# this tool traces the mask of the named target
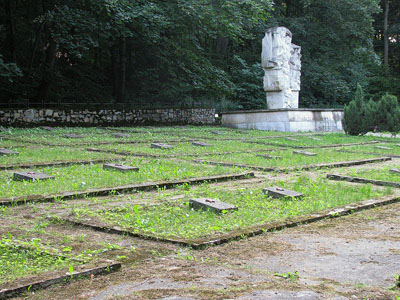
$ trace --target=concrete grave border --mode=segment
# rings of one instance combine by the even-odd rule
[[[201,184],[207,182],[220,182],[224,181],[245,179],[249,177],[255,177],[254,172],[243,172],[245,173],[200,177],[183,180],[167,181],[150,182],[139,184],[102,188],[90,189],[86,191],[64,192],[58,194],[44,195],[30,195],[11,198],[0,198],[0,206],[4,206],[23,205],[27,203],[38,203],[53,202],[57,199],[65,200],[80,199],[88,197],[103,196],[108,196],[111,191],[118,193],[134,193],[138,191],[154,190],[161,188],[170,189],[183,184]]]
[[[400,183],[387,181],[369,179],[357,177],[347,176],[338,175],[334,174],[327,174],[327,179],[337,181],[342,181],[358,183],[367,184],[371,184],[381,186],[387,186],[391,187],[400,188]]]
[[[123,235],[160,242],[180,245],[193,248],[195,250],[200,250],[209,247],[224,244],[233,241],[251,237],[269,232],[279,231],[287,228],[296,227],[300,225],[312,223],[326,219],[335,218],[352,214],[359,211],[400,202],[400,197],[385,196],[377,199],[366,200],[331,209],[325,210],[315,214],[311,214],[290,219],[286,221],[253,226],[248,227],[244,229],[225,234],[215,239],[205,239],[207,238],[193,240],[181,239],[169,239],[150,234],[136,233],[116,227],[110,227],[87,223],[63,217],[57,219],[76,226],[79,226],[97,231],[113,234]]]
[[[46,279],[36,281],[33,277],[33,281],[27,284],[24,284],[17,286],[0,290],[0,299],[6,299],[18,296],[28,291],[32,291],[40,289],[44,289],[56,284],[70,281],[80,277],[86,277],[92,275],[97,275],[106,274],[117,271],[121,268],[121,263],[109,261],[108,263],[102,262],[103,265],[96,267],[91,267],[89,268],[84,265],[77,267],[82,270],[72,273],[72,279],[70,274],[66,275],[50,276]],[[56,272],[60,273],[63,271],[58,271]]]
[[[243,164],[239,164],[223,162],[218,162],[202,160],[191,160],[195,163],[214,165],[217,165],[231,167],[245,168],[250,169],[267,172],[284,172],[299,171],[303,170],[305,171],[310,170],[314,170],[326,168],[336,168],[367,164],[372,163],[383,162],[388,161],[393,159],[390,157],[379,157],[377,158],[360,160],[340,162],[326,163],[307,165],[293,167],[281,168],[266,167],[254,166]]]

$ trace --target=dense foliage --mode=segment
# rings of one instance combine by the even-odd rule
[[[112,107],[123,106],[215,106],[222,109],[265,107],[265,95],[262,89],[263,72],[260,66],[261,41],[265,28],[280,25],[287,26],[294,34],[294,43],[302,46],[302,87],[300,105],[305,106],[334,106],[346,104],[353,96],[357,83],[364,87],[369,95],[381,95],[388,91],[399,96],[400,49],[398,15],[400,9],[397,1],[363,0],[359,1],[345,0],[240,0],[234,1],[212,0],[80,0],[3,0],[0,5],[0,95],[2,103],[9,102],[14,106],[29,99],[30,103],[54,102],[75,105],[91,103],[106,107],[105,103],[112,103]],[[389,1],[388,30],[383,35],[383,3]],[[380,63],[384,56],[383,37],[390,35],[388,64]]]
[[[360,135],[365,134],[370,131],[386,131],[396,133],[400,131],[400,108],[396,96],[387,94],[382,96],[380,100],[376,101],[372,100],[366,101],[363,91],[360,85],[358,85],[354,100],[344,107],[344,113],[343,124],[345,132],[352,135]]]

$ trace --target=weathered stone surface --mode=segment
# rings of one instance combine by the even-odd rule
[[[13,151],[8,149],[2,148],[0,148],[0,155],[6,155],[19,154],[19,152]]]
[[[265,73],[264,80],[264,88],[266,95],[268,108],[272,109],[281,108],[298,108],[298,95],[300,90],[301,60],[301,47],[291,43],[292,38],[292,34],[286,27],[276,27],[266,30],[265,35],[262,41],[262,67]]]
[[[171,145],[162,143],[152,143],[151,146],[151,148],[164,149],[172,149],[175,148]]]
[[[190,199],[189,203],[191,208],[198,210],[209,210],[213,211],[217,213],[221,213],[224,211],[233,211],[239,209],[232,204],[228,204],[215,199],[207,198],[196,198],[194,199]]]
[[[30,171],[31,172],[14,172],[13,176],[13,180],[18,181],[24,181],[22,180],[30,181],[45,180],[50,179],[54,179],[54,176],[52,176],[42,173]]]
[[[72,138],[70,139],[79,138],[83,138],[83,137],[82,135],[74,134],[64,134],[63,137],[66,138]]]
[[[314,153],[300,150],[295,150],[297,151],[293,151],[293,154],[299,154],[307,156],[315,156],[318,154]]]
[[[267,159],[281,159],[281,156],[276,156],[265,154],[260,154],[255,156],[261,157]]]
[[[304,195],[301,193],[297,193],[299,192],[294,191],[279,187],[274,186],[274,187],[263,188],[263,193],[274,198],[291,197],[289,198],[297,199],[302,197]]]
[[[396,168],[395,168],[388,170],[392,173],[396,173],[400,174],[400,169]]]
[[[392,150],[392,148],[383,146],[375,146],[375,148],[379,149],[388,150]]]
[[[114,137],[119,138],[127,138],[131,136],[129,134],[119,133],[114,133],[110,134]]]
[[[192,142],[192,145],[196,146],[205,147],[209,147],[213,145],[203,142]]]
[[[128,165],[118,164],[103,164],[103,169],[108,169],[122,171],[122,172],[129,171],[139,171],[139,167],[127,166]]]

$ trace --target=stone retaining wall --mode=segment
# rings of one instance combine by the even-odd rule
[[[150,109],[124,110],[120,111],[114,110],[101,110],[97,111],[81,110],[34,109],[14,110],[0,110],[0,123],[3,125],[26,125],[47,124],[70,125],[75,125],[114,124],[149,124],[153,123],[176,124],[215,124],[215,109],[196,108],[194,109]]]

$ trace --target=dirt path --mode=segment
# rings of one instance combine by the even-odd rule
[[[395,283],[394,275],[400,271],[400,204],[394,204],[339,218],[327,220],[282,231],[263,235],[199,251],[194,251],[169,245],[164,245],[125,237],[123,242],[135,244],[138,252],[126,260],[121,271],[110,275],[77,281],[65,286],[57,286],[29,295],[34,299],[179,299],[352,299],[394,299],[399,290],[389,290]],[[286,279],[281,276],[298,271],[298,278]],[[110,257],[121,253],[109,253]]]

